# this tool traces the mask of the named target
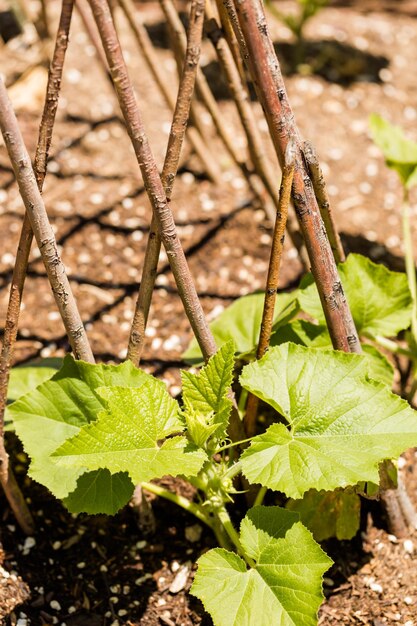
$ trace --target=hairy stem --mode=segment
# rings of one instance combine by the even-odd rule
[[[191,5],[187,46],[182,74],[180,79],[177,98],[162,174],[162,181],[168,202],[170,200],[178,166],[182,146],[188,121],[200,54],[204,15],[204,0],[193,0]],[[140,285],[129,341],[127,358],[138,366],[144,345],[146,327],[157,271],[158,262],[161,248],[161,238],[158,231],[156,218],[153,214],[148,240]]]
[[[281,262],[285,238],[285,232],[294,174],[296,145],[294,141],[290,140],[287,145],[278,207],[274,229],[268,270],[266,284],[263,312],[256,358],[261,359],[268,349],[273,326],[273,320],[279,280]],[[256,433],[256,421],[259,398],[253,394],[249,394],[244,422],[246,434],[250,437]]]
[[[174,503],[193,515],[213,530],[214,522],[203,509],[202,507],[182,496],[174,493],[154,483],[143,482],[140,486],[144,489]]]

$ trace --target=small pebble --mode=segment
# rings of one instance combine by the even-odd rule
[[[61,610],[61,606],[59,602],[55,600],[52,600],[50,603],[50,607],[54,610],[59,611]]]
[[[412,554],[414,551],[414,545],[412,540],[408,539],[405,539],[403,543],[404,549],[408,554]]]
[[[202,529],[201,525],[197,524],[194,524],[194,525],[186,527],[185,530],[185,536],[187,540],[193,543],[195,543],[199,541],[201,537],[203,529]]]
[[[383,588],[379,583],[375,583],[373,582],[369,584],[369,588],[373,591],[380,594],[383,592]]]

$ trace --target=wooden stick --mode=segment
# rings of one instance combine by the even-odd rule
[[[250,104],[247,90],[241,80],[238,69],[235,64],[233,57],[220,26],[214,17],[212,11],[208,12],[206,7],[206,14],[210,13],[210,18],[206,26],[206,31],[216,51],[220,66],[225,76],[233,99],[237,108],[242,125],[246,135],[250,154],[256,172],[262,181],[274,204],[275,210],[279,210],[279,194],[271,164],[267,156],[258,127],[253,110]],[[308,259],[301,235],[290,213],[287,220],[287,228],[291,241],[298,252],[302,263],[305,269],[309,267]],[[268,216],[274,224],[276,213]]]
[[[157,86],[169,109],[174,113],[175,107],[175,100],[171,87],[170,89],[171,82],[164,74],[162,70],[160,60],[157,56],[154,49],[153,44],[142,22],[139,14],[136,10],[132,0],[119,0],[120,5],[132,30],[134,36],[149,70]],[[221,184],[221,172],[212,153],[208,147],[211,142],[208,142],[207,133],[200,123],[199,127],[189,126],[187,129],[187,137],[193,148],[200,160],[210,180],[216,184]]]
[[[120,105],[126,125],[144,181],[153,210],[157,220],[158,229],[168,257],[185,310],[203,354],[206,359],[216,352],[216,347],[213,337],[206,321],[184,253],[183,249],[178,236],[172,212],[167,199],[154,157],[152,153],[135,97],[118,39],[106,0],[89,0],[98,27]]]
[[[278,288],[281,262],[285,237],[285,232],[294,174],[296,150],[295,140],[287,143],[279,200],[279,206],[276,217],[273,236],[266,284],[264,304],[259,340],[257,350],[256,359],[261,359],[268,349],[273,326],[274,311]],[[256,432],[256,419],[259,400],[257,396],[249,393],[244,421],[246,437],[253,437]]]
[[[211,116],[215,127],[224,145],[232,160],[241,170],[246,178],[248,178],[248,169],[246,164],[240,156],[235,148],[233,141],[226,127],[221,113],[204,75],[198,68],[196,80],[196,91],[198,96],[204,104]],[[186,38],[184,28],[172,0],[160,0],[161,6],[172,34],[172,42],[177,55],[179,65],[182,66],[184,58],[186,46]]]
[[[306,141],[303,146],[303,151],[321,215],[323,220],[336,263],[342,262],[346,259],[342,244],[335,223],[333,214],[330,207],[330,203],[325,181],[320,165],[318,157],[312,142]]]
[[[66,273],[64,265],[59,255],[53,230],[50,224],[42,197],[37,185],[30,159],[23,141],[17,121],[3,81],[0,79],[0,127],[19,188],[34,234],[36,238],[50,283],[74,353],[77,358],[93,362],[93,357]]]
[[[8,456],[4,447],[4,418],[9,378],[17,334],[20,310],[30,251],[33,238],[33,233],[28,214],[25,212],[12,278],[0,362],[0,479],[7,498],[18,522],[24,532],[31,535],[34,530],[34,523],[25,501],[16,482],[8,460]],[[46,172],[46,167],[58,102],[62,72],[73,8],[73,0],[63,0],[55,48],[48,77],[46,96],[43,114],[41,122],[34,166],[35,174],[39,190],[42,188]]]
[[[189,27],[186,52],[182,74],[179,85],[177,99],[162,174],[162,181],[168,201],[171,197],[188,120],[200,54],[204,17],[204,0],[192,0],[190,11]],[[155,215],[153,215],[150,230],[144,262],[140,287],[130,334],[127,358],[138,366],[144,346],[146,326],[157,272],[157,268],[161,246],[161,239],[158,233]]]
[[[310,180],[307,173],[300,149],[301,140],[288,99],[280,68],[269,33],[262,5],[258,0],[238,0],[234,5],[249,54],[247,61],[267,120],[278,158],[282,164],[286,147],[290,138],[294,136],[298,147],[294,174],[293,191],[293,199],[310,259],[312,271],[316,282],[333,345],[335,349],[361,353],[361,347],[350,309],[345,297],[332,252]]]

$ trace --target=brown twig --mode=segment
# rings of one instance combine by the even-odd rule
[[[330,207],[330,203],[325,181],[317,154],[312,143],[306,140],[303,146],[303,151],[321,215],[323,220],[336,263],[345,261],[345,255],[338,231],[336,227],[333,214]]]
[[[227,129],[216,101],[212,93],[205,77],[201,70],[198,68],[196,80],[196,91],[198,96],[210,114],[217,132],[223,143],[233,162],[239,167],[247,179],[248,176],[248,169],[246,164],[236,150],[232,139]],[[177,62],[182,68],[186,47],[186,38],[184,28],[172,0],[159,0],[172,35],[172,43],[177,55]]]
[[[279,206],[277,212],[272,241],[265,293],[264,305],[259,340],[257,348],[256,358],[261,359],[268,349],[273,325],[274,312],[280,273],[280,268],[285,236],[285,232],[294,174],[296,150],[296,145],[293,140],[287,143],[282,179],[279,197]],[[256,429],[256,417],[259,400],[257,396],[249,393],[244,421],[246,436],[251,437],[255,435]]]
[[[345,297],[332,252],[310,180],[307,173],[300,149],[301,140],[288,99],[279,64],[268,29],[262,5],[258,0],[241,0],[235,3],[236,11],[249,54],[247,61],[261,103],[263,107],[278,158],[282,164],[286,147],[290,138],[294,137],[298,144],[292,195],[297,214],[309,255],[312,270],[318,289],[333,345],[337,349],[353,352],[361,352],[361,347],[350,309]]]
[[[194,90],[195,80],[199,60],[204,18],[204,0],[193,0],[191,5],[186,53],[183,70],[180,80],[177,99],[162,174],[162,181],[168,201],[171,197],[189,115]],[[140,285],[129,341],[127,358],[138,366],[144,345],[146,326],[157,272],[157,268],[161,245],[161,239],[158,233],[155,215],[153,215],[149,235]]]
[[[216,350],[215,342],[206,321],[184,253],[183,249],[178,236],[172,212],[167,199],[154,157],[151,150],[145,130],[140,112],[137,105],[129,76],[108,6],[105,0],[89,0],[98,27],[120,105],[144,181],[145,186],[158,224],[158,230],[167,253],[181,299],[195,335],[205,358],[209,358]]]
[[[134,36],[149,70],[158,88],[168,107],[173,113],[175,109],[175,99],[170,86],[171,82],[163,73],[159,59],[156,54],[151,40],[142,22],[139,14],[136,10],[132,0],[119,0],[120,5],[132,30]],[[207,134],[201,124],[197,127],[189,126],[187,129],[187,137],[189,141],[200,160],[210,180],[216,184],[219,184],[221,180],[221,173],[212,154],[207,145]],[[200,132],[204,133],[202,136]]]
[[[215,0],[221,25],[224,32],[225,37],[239,73],[240,78],[243,86],[248,89],[245,67],[241,56],[238,42],[225,7],[221,0]]]
[[[99,62],[108,80],[112,83],[112,80],[108,68],[106,58],[90,9],[84,0],[75,0],[75,6],[83,24],[84,29],[90,40],[95,50],[98,62]]]
[[[20,310],[28,262],[33,236],[31,224],[27,213],[25,213],[12,278],[0,362],[0,468],[1,482],[9,502],[19,524],[25,532],[29,534],[33,532],[34,526],[33,520],[21,493],[17,485],[8,462],[8,457],[4,447],[3,435],[4,429],[4,418],[9,377],[17,334]],[[73,7],[73,0],[63,0],[55,48],[48,77],[48,81],[44,109],[41,121],[34,166],[35,174],[38,187],[41,192],[46,172],[46,167],[58,102],[63,65],[67,46]]]
[[[53,230],[49,222],[44,203],[35,178],[30,159],[23,141],[18,124],[3,81],[0,79],[0,126],[19,189],[35,235],[54,295],[58,307],[68,335],[70,343],[76,357],[88,361],[93,361],[93,357],[66,273],[64,265],[59,255]]]
[[[272,215],[267,215],[273,223],[275,219],[275,212],[279,206],[279,195],[273,171],[265,150],[253,110],[250,104],[247,90],[242,82],[237,68],[223,32],[215,18],[212,11],[206,9],[206,14],[210,15],[206,28],[208,36],[211,40],[216,51],[220,66],[225,76],[231,94],[236,106],[247,140],[250,154],[256,172],[262,181],[274,204],[275,210]],[[308,260],[301,235],[290,213],[287,222],[287,229],[291,240],[298,252],[302,263],[305,269],[309,267]]]

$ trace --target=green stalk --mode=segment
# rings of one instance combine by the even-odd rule
[[[214,524],[212,519],[210,519],[201,506],[192,502],[186,498],[170,491],[157,484],[144,482],[141,484],[142,488],[170,501],[176,504],[188,512],[191,513],[210,528],[214,531]]]
[[[237,552],[245,561],[251,568],[255,567],[255,562],[245,554],[245,552],[241,544],[239,536],[237,532],[234,527],[229,515],[225,507],[223,506],[216,511],[216,514],[221,523],[235,547]]]
[[[253,438],[251,437],[249,438],[228,444],[217,449],[213,454],[217,454],[222,452],[233,447],[239,446],[246,443],[250,442]]]
[[[240,461],[239,461],[235,463],[223,474],[223,479],[232,479],[242,471],[242,465]]]
[[[253,506],[257,506],[262,505],[263,501],[267,491],[267,487],[263,486],[259,489],[259,490],[255,499],[254,504]]]
[[[404,189],[404,194],[402,211],[403,213],[403,241],[405,253],[405,258],[406,272],[413,303],[411,330],[414,342],[417,346],[417,287],[415,267],[410,222],[410,207],[408,190]]]
[[[401,347],[398,343],[394,341],[379,335],[373,338],[380,346],[388,350],[394,354],[399,354],[407,357],[412,360],[414,360],[417,358],[417,354],[409,349]]]
[[[417,345],[417,285],[416,276],[410,221],[410,209],[408,188],[404,190],[402,211],[403,215],[403,242],[405,254],[405,258],[406,272],[413,305],[412,312],[411,326],[412,344],[413,350]],[[412,403],[417,390],[417,375],[415,359],[414,355],[413,372],[413,382],[408,397],[409,402]]]

